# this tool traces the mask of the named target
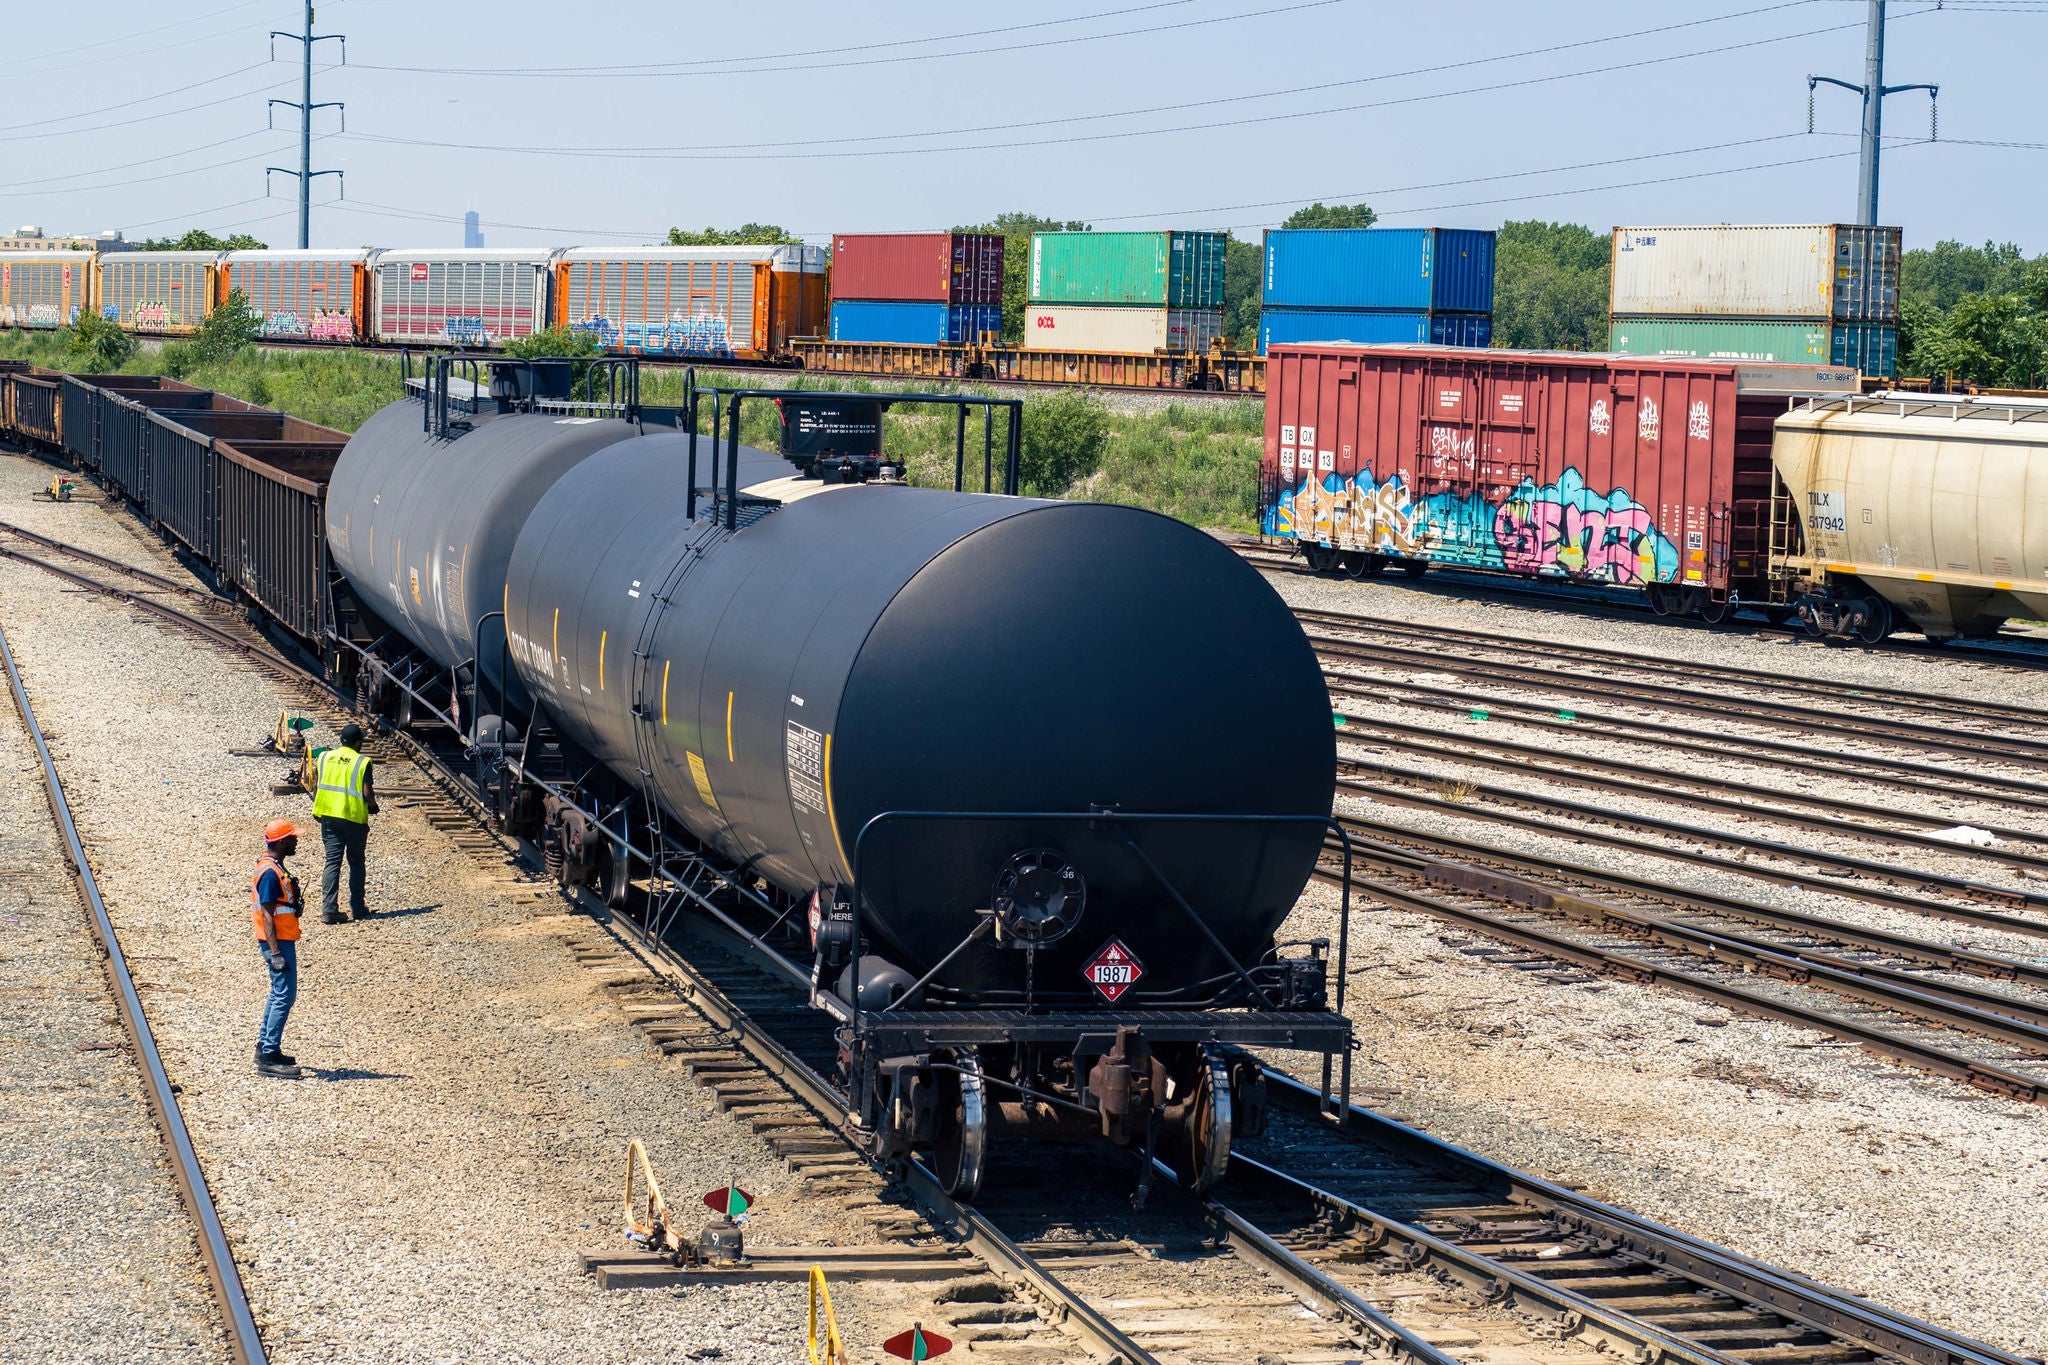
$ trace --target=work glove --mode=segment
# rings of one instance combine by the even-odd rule
[[[272,949],[267,952],[268,965],[274,971],[283,971],[286,966],[286,959],[280,950]]]

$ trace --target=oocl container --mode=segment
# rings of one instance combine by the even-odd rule
[[[1033,234],[1027,291],[1032,303],[1164,306],[1185,309],[1220,309],[1224,303],[1225,232],[1065,232]]]
[[[971,344],[979,341],[982,332],[1000,334],[1002,325],[1000,304],[951,305],[941,302],[898,302],[838,299],[831,304],[830,339],[834,341],[906,344]]]
[[[1205,351],[1224,333],[1221,310],[1123,306],[1088,306],[1033,303],[1027,306],[1023,325],[1025,349],[1134,352],[1173,351]]]
[[[1265,233],[1263,301],[1267,307],[1423,311],[1492,312],[1496,234],[1490,231],[1442,229],[1375,229],[1273,230]]]
[[[1368,311],[1352,310],[1275,308],[1268,306],[1260,311],[1259,350],[1263,355],[1271,344],[1330,341],[1372,344],[1417,343],[1465,347],[1487,347],[1492,340],[1491,314]]]
[[[1895,325],[1899,316],[1900,228],[1824,224],[1785,226],[1728,226],[1620,227],[1613,229],[1610,314],[1614,316],[1679,316],[1825,320]]]
[[[839,234],[832,242],[830,287],[833,300],[938,302],[959,305],[1001,303],[1004,275],[1004,239],[1000,234],[954,233]]]

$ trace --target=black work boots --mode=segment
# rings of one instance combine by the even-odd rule
[[[293,1058],[279,1051],[273,1051],[268,1053],[258,1052],[256,1059],[256,1069],[260,1074],[279,1078],[296,1079],[302,1075]]]

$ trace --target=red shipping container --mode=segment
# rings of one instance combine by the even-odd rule
[[[1001,235],[970,233],[922,233],[918,234],[843,234],[834,236],[831,263],[830,294],[836,300],[942,302],[952,304],[1001,304],[1004,267],[1004,239]]]
[[[1266,534],[1301,540],[1313,564],[1367,572],[1399,559],[1660,590],[1655,599],[1678,610],[1760,593],[1766,569],[1773,477],[1770,461],[1772,422],[1795,394],[1855,392],[1855,372],[1830,368],[1598,354],[1323,344],[1275,346],[1270,351],[1260,517]],[[1662,585],[1697,590],[1689,603]]]

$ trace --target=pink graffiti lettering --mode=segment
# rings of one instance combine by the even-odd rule
[[[1559,502],[1510,500],[1496,513],[1495,534],[1507,568],[1524,572],[1561,571],[1571,577],[1637,585],[1655,578],[1657,533],[1647,509],[1636,507],[1617,509],[1584,509]]]
[[[340,310],[324,311],[316,309],[309,335],[314,340],[347,342],[353,340],[354,334],[353,320],[348,313]]]

